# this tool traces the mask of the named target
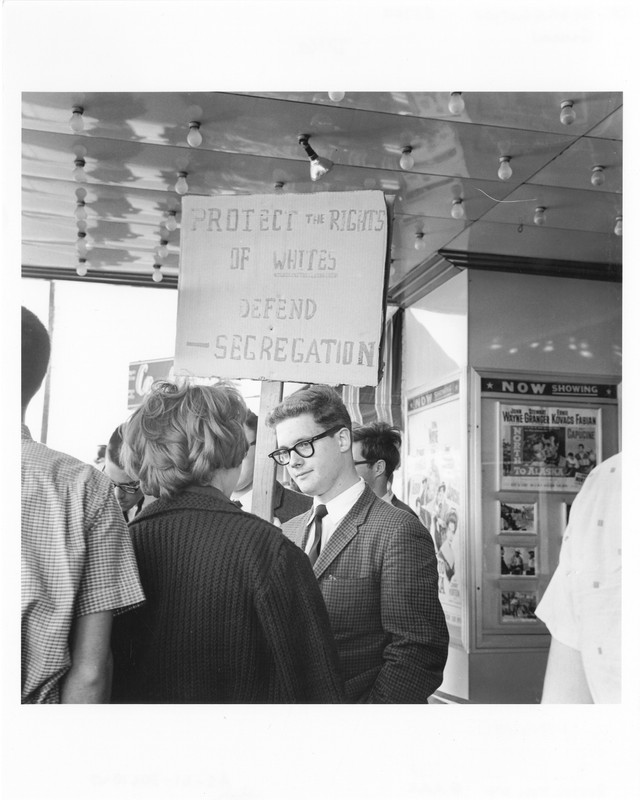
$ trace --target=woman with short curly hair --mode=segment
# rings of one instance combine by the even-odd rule
[[[140,480],[143,491],[158,498],[129,524],[147,602],[137,613],[130,613],[114,631],[114,703],[250,703],[341,702],[342,686],[336,651],[322,597],[307,557],[272,525],[238,508],[230,501],[248,445],[243,426],[247,410],[238,390],[225,383],[206,386],[160,381],[124,426],[122,456],[126,471]]]

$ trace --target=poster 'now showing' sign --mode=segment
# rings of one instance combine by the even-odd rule
[[[175,368],[176,375],[375,386],[379,383],[380,347],[384,316],[388,223],[386,202],[381,191],[215,197],[184,197],[182,203],[181,252]]]

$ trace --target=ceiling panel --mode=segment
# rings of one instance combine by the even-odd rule
[[[527,257],[554,258],[594,264],[621,263],[623,240],[612,231],[622,203],[622,95],[618,92],[464,92],[465,111],[455,116],[448,108],[450,92],[348,92],[340,102],[332,102],[326,92],[217,93],[23,93],[23,259],[25,267],[57,268],[76,276],[78,225],[75,214],[78,198],[85,200],[89,268],[97,274],[135,272],[150,278],[160,239],[168,240],[167,275],[178,273],[180,230],[169,233],[163,225],[171,209],[180,217],[181,196],[174,190],[179,171],[186,171],[190,194],[210,196],[239,194],[294,193],[380,189],[386,193],[393,209],[391,287],[429,268],[442,248]],[[318,183],[310,180],[308,160],[297,141],[300,133],[309,133],[311,146],[335,165]],[[201,122],[202,145],[193,149],[186,142],[189,121]],[[84,130],[73,133],[68,123],[74,104],[83,106]],[[570,126],[560,123],[560,105],[571,99],[577,117]],[[500,156],[510,156],[511,178],[502,182],[497,175]],[[589,180],[593,165],[604,166],[605,184],[594,188]],[[403,171],[398,161],[404,146],[412,146],[413,168]],[[85,158],[85,177],[78,183],[72,176],[75,158]],[[533,225],[533,214],[537,205],[547,208],[545,226]],[[462,199],[463,218],[452,219],[452,203]]]

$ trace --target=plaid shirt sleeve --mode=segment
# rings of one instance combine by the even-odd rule
[[[96,471],[87,485],[87,503],[92,512],[86,533],[86,555],[84,568],[74,611],[75,617],[106,610],[111,610],[116,614],[141,604],[144,600],[130,534],[118,503],[106,478]]]

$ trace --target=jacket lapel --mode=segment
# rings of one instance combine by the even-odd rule
[[[277,481],[275,482],[273,504],[274,512],[274,516],[278,516],[277,512],[278,512],[283,502],[284,494],[284,487]]]
[[[283,533],[295,544],[303,550],[305,549],[307,538],[308,540],[309,522],[313,514],[313,506],[309,511],[294,519],[297,521],[292,520],[284,524],[283,529]]]
[[[369,487],[365,486],[364,490],[352,508],[341,521],[318,558],[313,568],[316,577],[320,577],[358,532],[359,527],[365,520],[372,504],[377,497]]]

